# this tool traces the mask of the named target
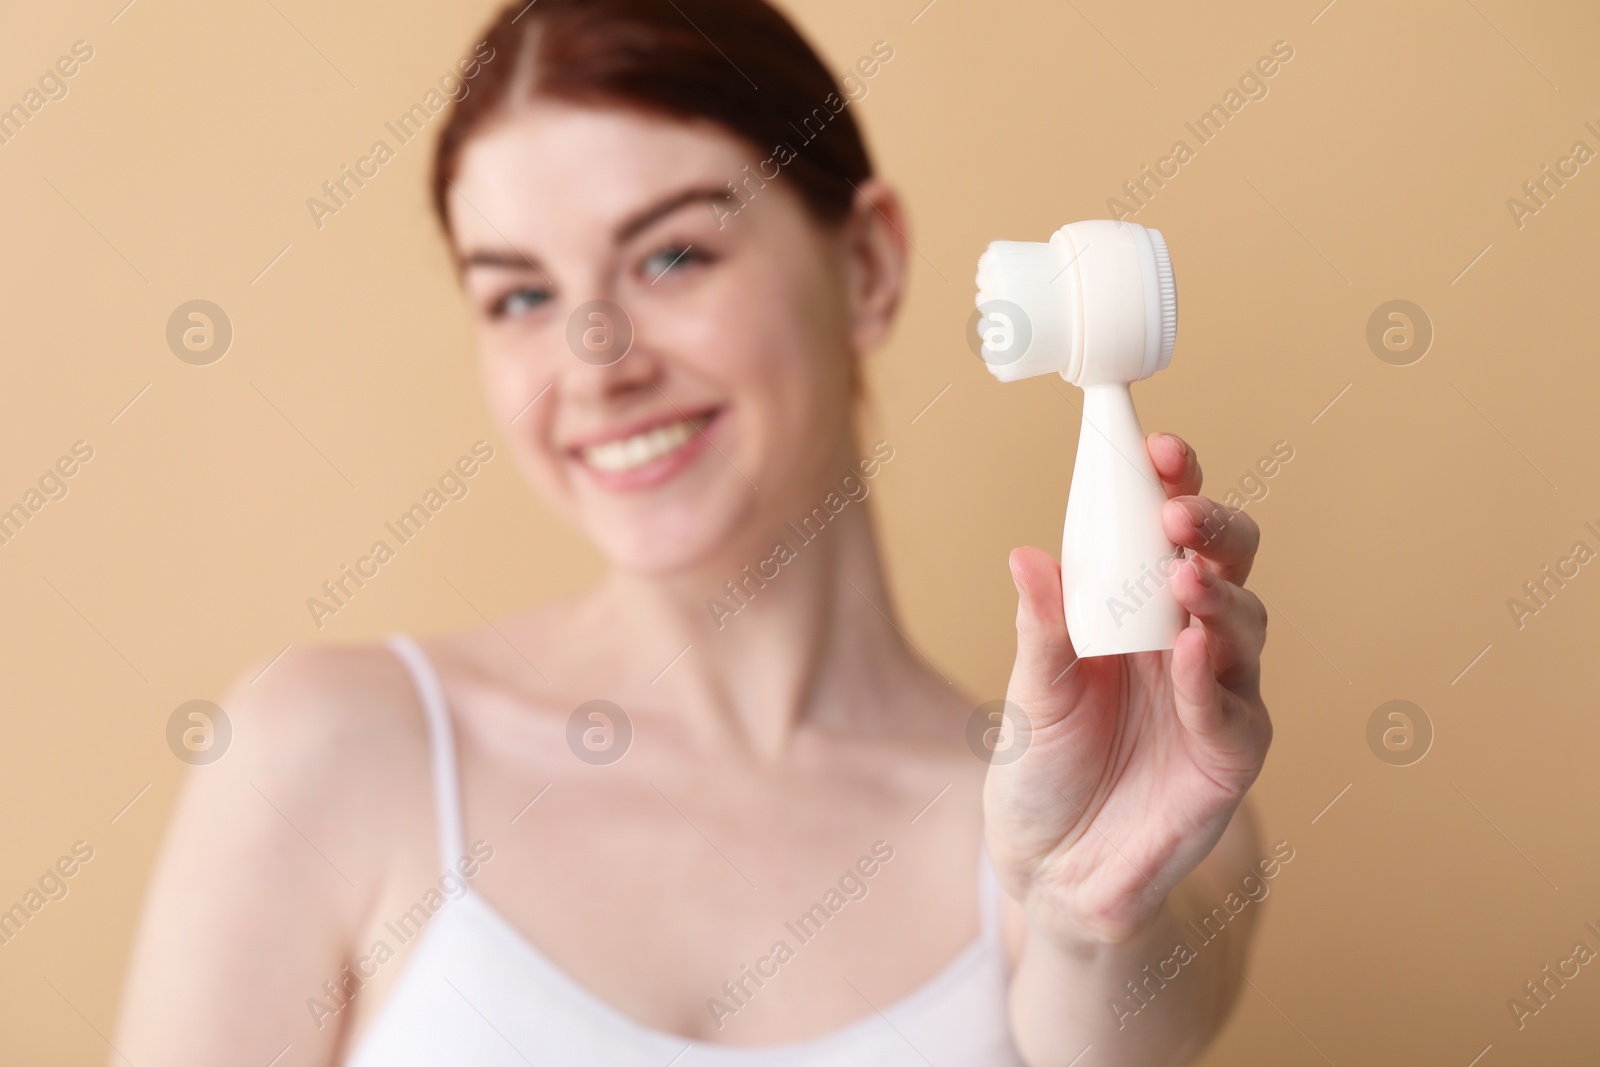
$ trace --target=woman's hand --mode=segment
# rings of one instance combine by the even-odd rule
[[[1169,892],[1211,852],[1263,764],[1273,730],[1258,687],[1267,616],[1259,599],[1243,587],[1257,550],[1259,529],[1249,516],[1197,495],[1203,477],[1194,451],[1173,435],[1151,434],[1146,445],[1169,498],[1162,513],[1165,532],[1174,544],[1192,551],[1170,580],[1177,599],[1193,618],[1172,650],[1077,659],[1065,625],[1060,567],[1051,556],[1033,547],[1014,550],[1009,563],[1019,592],[1017,654],[1006,697],[1026,717],[1028,747],[1020,760],[992,762],[985,784],[986,841],[997,876],[1027,913],[1029,927],[1070,944],[1121,944],[1150,926]]]

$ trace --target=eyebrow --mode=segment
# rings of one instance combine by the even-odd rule
[[[726,202],[734,197],[725,186],[694,186],[670,195],[624,219],[613,231],[613,242],[622,244],[655,223],[689,204],[700,202]],[[547,274],[536,258],[512,248],[504,250],[478,250],[460,258],[460,268],[464,270],[476,266],[512,269],[530,269],[542,275]]]
[[[614,231],[614,241],[619,244],[628,240],[654,223],[678,210],[688,204],[706,201],[729,201],[733,194],[724,186],[694,186],[667,197],[652,206],[640,210],[619,224]]]
[[[460,259],[460,267],[464,269],[475,266],[482,266],[517,269],[531,269],[541,274],[545,273],[537,260],[513,249],[508,251],[488,250],[476,251]]]

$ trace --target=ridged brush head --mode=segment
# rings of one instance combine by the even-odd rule
[[[1080,386],[1111,382],[1132,383],[1168,367],[1176,344],[1177,302],[1173,266],[1160,231],[1130,223],[1101,219],[1073,223],[1058,229],[1048,242],[996,241],[979,257],[976,306],[984,313],[977,324],[983,343],[980,353],[993,377],[1008,382],[1053,372]]]
[[[1177,325],[1177,300],[1174,273],[1169,253],[1163,236],[1157,229],[1147,229],[1156,262],[1160,311],[1161,337],[1156,366],[1145,375],[1166,369],[1169,365],[1174,351]]]
[[[985,313],[978,326],[984,341],[981,354],[990,372],[1000,381],[1013,381],[1047,373],[1070,372],[1076,326],[1073,295],[1076,288],[1063,273],[1070,262],[1054,244],[1040,242],[993,241],[978,260],[976,306]]]

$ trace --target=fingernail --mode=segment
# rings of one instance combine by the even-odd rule
[[[1196,526],[1202,525],[1207,520],[1207,513],[1204,505],[1197,500],[1191,500],[1183,501],[1182,505],[1186,513]]]
[[[1191,557],[1189,561],[1190,565],[1196,576],[1202,585],[1209,588],[1214,584],[1214,575],[1199,563],[1198,558]]]
[[[1176,436],[1172,434],[1164,434],[1163,436],[1176,447],[1182,457],[1187,457],[1188,449],[1186,443]]]

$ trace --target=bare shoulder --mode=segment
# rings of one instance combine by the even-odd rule
[[[239,673],[222,703],[232,734],[222,758],[191,771],[174,817],[171,847],[283,852],[283,870],[305,872],[308,892],[327,891],[354,915],[385,878],[394,850],[416,835],[418,799],[427,781],[427,732],[409,676],[393,652],[381,644],[293,648],[275,661],[261,660]]]
[[[321,769],[336,779],[360,772],[361,763],[427,742],[414,687],[401,661],[392,650],[381,644],[294,647],[274,661],[265,659],[242,670],[231,685],[225,708],[235,721],[235,739],[243,761],[294,758],[313,779]]]
[[[213,722],[213,744],[226,744],[219,757],[189,769],[148,889],[127,983],[118,1044],[141,1062],[192,1064],[236,1061],[245,1047],[269,1060],[284,1032],[304,1029],[305,995],[336,974],[369,913],[404,865],[426,864],[432,851],[426,731],[408,675],[390,650],[375,646],[295,648],[273,662],[265,658],[241,672],[221,704],[231,731]],[[330,1060],[337,1029],[306,1038],[308,1056]]]
[[[463,712],[463,704],[504,699],[514,702],[519,715],[539,717],[547,713],[565,715],[574,705],[609,689],[618,672],[618,651],[602,621],[587,610],[580,596],[541,602],[497,621],[433,636],[419,643],[441,680],[454,713]]]

